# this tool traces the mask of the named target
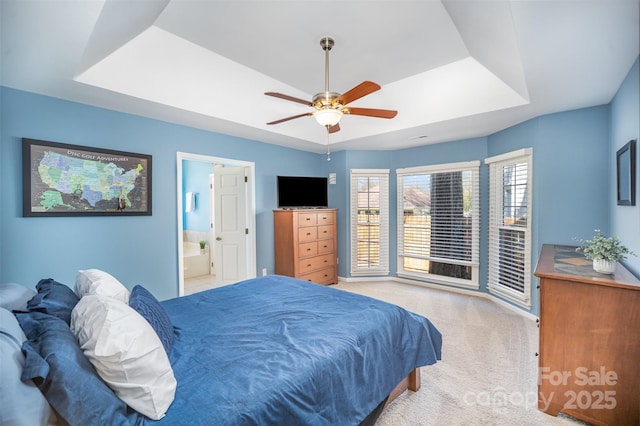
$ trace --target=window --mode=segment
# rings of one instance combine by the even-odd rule
[[[524,149],[510,153],[486,159],[485,163],[489,164],[490,170],[489,252],[489,272],[488,283],[489,291],[521,306],[530,308],[531,242],[531,149]]]
[[[479,161],[402,169],[397,170],[398,180],[398,276],[422,279],[478,289],[479,239]]]
[[[387,275],[389,271],[388,251],[389,237],[389,188],[389,170],[367,170],[353,169],[351,173],[351,275]]]

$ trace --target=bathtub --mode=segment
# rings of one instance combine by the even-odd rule
[[[187,242],[183,242],[183,254],[184,278],[190,278],[210,274],[209,250],[206,250],[204,254],[201,254],[198,243]]]

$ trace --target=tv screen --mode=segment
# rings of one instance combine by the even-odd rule
[[[326,177],[311,177],[289,176],[277,176],[277,186],[278,208],[315,208],[328,206],[328,190]]]

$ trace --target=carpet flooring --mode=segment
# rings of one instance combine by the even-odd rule
[[[585,424],[568,418],[550,416],[537,409],[537,366],[538,328],[534,320],[511,310],[492,300],[436,289],[385,281],[381,282],[341,282],[334,287],[372,297],[396,304],[430,319],[443,335],[442,361],[434,365],[421,368],[422,388],[417,392],[407,391],[395,400],[378,419],[377,426],[459,425],[580,425]]]

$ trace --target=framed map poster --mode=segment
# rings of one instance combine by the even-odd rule
[[[150,155],[140,154],[22,138],[23,187],[23,217],[76,216],[113,216],[152,215],[151,181],[152,173],[152,159]]]

